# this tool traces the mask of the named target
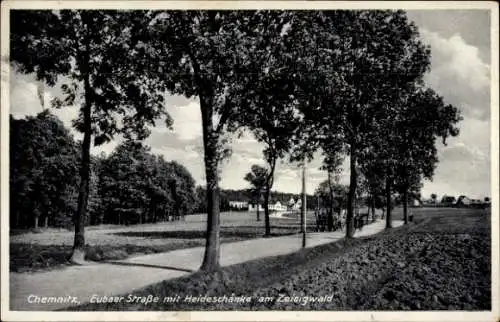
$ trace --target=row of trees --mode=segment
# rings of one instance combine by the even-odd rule
[[[78,206],[78,185],[81,179],[78,175],[78,166],[81,162],[79,148],[80,142],[75,142],[72,136],[56,116],[45,110],[37,115],[19,119],[10,118],[10,190],[11,228],[40,227],[65,227],[73,225],[73,218]],[[90,164],[88,208],[85,225],[112,224],[130,224],[152,222],[163,220],[176,219],[193,211],[195,206],[195,181],[185,167],[173,161],[168,163],[163,157],[152,154],[148,148],[137,142],[127,141],[118,146],[109,156],[91,156]]]
[[[276,161],[288,154],[291,161],[306,162],[318,148],[324,150],[327,168],[338,153],[349,155],[351,176],[348,195],[347,236],[353,235],[353,212],[359,172],[363,173],[378,190],[382,185],[388,197],[395,188],[407,191],[417,187],[420,177],[430,177],[436,161],[435,139],[457,134],[456,124],[460,118],[456,108],[444,104],[441,98],[423,83],[422,76],[429,70],[430,50],[421,43],[416,26],[408,20],[404,11],[343,11],[92,11],[88,10],[34,11],[11,11],[11,59],[22,73],[36,73],[37,78],[51,86],[62,84],[63,98],[52,101],[56,107],[79,105],[80,114],[74,125],[83,135],[73,258],[76,263],[84,259],[84,222],[89,194],[91,139],[97,145],[110,140],[117,134],[141,139],[149,135],[148,125],[154,126],[154,120],[163,117],[171,125],[171,119],[165,111],[163,102],[164,92],[199,98],[203,135],[207,206],[207,237],[202,269],[210,272],[218,267],[220,254],[219,193],[220,163],[230,152],[230,133],[248,129],[265,145],[264,156],[268,164],[267,191],[272,188]]]

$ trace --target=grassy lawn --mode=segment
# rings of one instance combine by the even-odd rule
[[[446,209],[437,211],[414,210],[415,222],[410,225],[387,231],[375,236],[334,243],[300,251],[292,254],[257,260],[223,268],[211,275],[196,273],[192,275],[152,285],[134,293],[139,296],[153,295],[161,298],[179,296],[182,300],[175,303],[162,301],[146,305],[138,303],[87,304],[72,310],[242,310],[442,310],[450,309],[463,310],[491,310],[491,299],[490,216],[483,211]],[[233,295],[238,296],[251,296],[250,303],[191,303],[183,300],[186,296],[224,297]],[[304,296],[323,296],[329,300],[323,302],[305,302]],[[297,304],[292,298],[301,297]],[[258,301],[267,298],[265,302]]]
[[[128,226],[116,226],[94,227],[86,231],[87,252],[86,257],[88,261],[99,261],[123,259],[128,257],[169,251],[205,245],[205,234],[206,220],[204,216],[187,216],[186,221]],[[61,268],[70,265],[69,260],[71,255],[73,239],[73,232],[61,230],[50,230],[42,233],[22,233],[17,232],[10,237],[10,272],[17,272],[36,271]],[[245,213],[222,213],[221,218],[221,242],[226,243],[264,237],[264,221],[256,222],[255,214]],[[271,218],[271,236],[280,236],[298,233],[300,228],[297,220],[284,218]]]

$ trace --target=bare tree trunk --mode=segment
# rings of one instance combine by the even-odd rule
[[[403,195],[403,205],[404,219],[404,223],[405,225],[408,224],[408,189],[405,188]]]
[[[261,193],[259,189],[257,199],[257,221],[261,221],[260,216],[260,208],[259,210],[260,199]]]
[[[218,158],[217,151],[218,135],[214,133],[212,121],[212,105],[200,96],[200,103],[202,118],[203,139],[204,145],[206,181],[207,181],[207,223],[206,246],[201,270],[211,272],[218,270],[220,258],[220,200],[218,184]]]
[[[82,161],[80,169],[80,183],[78,199],[78,209],[74,220],[75,228],[75,233],[73,251],[71,262],[76,263],[80,263],[84,262],[85,252],[85,241],[84,232],[85,220],[87,209],[89,192],[90,170],[90,148],[92,131],[91,133],[91,110],[92,106],[91,97],[91,89],[89,77],[90,77],[88,72],[84,70],[84,78],[85,100],[83,109],[84,125],[84,136],[82,146]],[[88,57],[88,52],[84,55]],[[84,60],[88,63],[88,58]]]
[[[386,216],[386,229],[388,229],[392,228],[392,224],[391,207],[391,184],[390,180],[389,175],[387,175],[386,180],[386,207],[387,211]]]
[[[375,220],[375,196],[372,195],[371,205],[372,221],[373,223]]]
[[[276,164],[276,157],[273,153],[267,161],[270,167],[269,173],[266,182],[266,189],[264,197],[265,198],[264,202],[265,222],[265,236],[270,236],[271,232],[270,229],[269,206],[269,202],[271,191],[272,185],[273,187],[274,172]]]
[[[35,216],[34,219],[34,229],[37,230],[39,225],[38,223],[39,221],[39,216]]]
[[[350,182],[348,196],[348,200],[346,222],[346,238],[352,238],[354,234],[354,228],[353,223],[355,203],[356,192],[357,184],[357,180],[356,157],[356,151],[353,143],[351,143],[350,152]]]
[[[307,230],[306,226],[307,206],[306,182],[306,166],[304,161],[302,172],[302,208],[301,212],[302,224],[302,247],[305,248],[306,246],[306,236]]]
[[[175,179],[171,179],[169,183],[170,188],[174,202],[174,207],[172,217],[172,221],[175,221],[180,219],[180,212],[181,204],[177,191],[177,182]]]
[[[330,196],[330,200],[328,218],[328,231],[332,231],[333,227],[333,219],[334,207],[333,205],[334,199],[333,195],[334,197],[333,187],[331,181],[331,173],[332,172],[328,171],[328,181]]]
[[[266,191],[264,193],[264,204],[265,224],[265,236],[270,236],[270,226],[269,207],[269,202],[270,188],[268,187],[266,187]]]

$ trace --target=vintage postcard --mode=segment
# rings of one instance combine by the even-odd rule
[[[498,4],[489,2],[177,1],[12,1],[1,3],[1,256],[1,318],[5,321],[157,321],[499,321],[499,313]]]

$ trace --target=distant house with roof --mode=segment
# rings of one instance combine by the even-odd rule
[[[294,210],[300,210],[302,205],[302,201],[300,197],[297,197],[296,201],[292,196],[289,201],[287,206],[287,210],[291,211]]]
[[[283,212],[287,210],[287,206],[282,204],[279,200],[274,201],[274,200],[269,202],[269,209],[270,211]],[[257,211],[257,206],[256,204],[248,203],[248,210],[251,211]],[[259,211],[263,211],[264,210],[264,206],[263,204],[259,204]]]
[[[270,202],[269,207],[269,209],[274,211],[281,212],[285,211],[287,210],[287,206],[282,204],[280,201],[273,201],[275,202]]]
[[[461,206],[468,206],[472,204],[472,200],[467,197],[468,196],[460,195],[457,200],[456,205]]]

